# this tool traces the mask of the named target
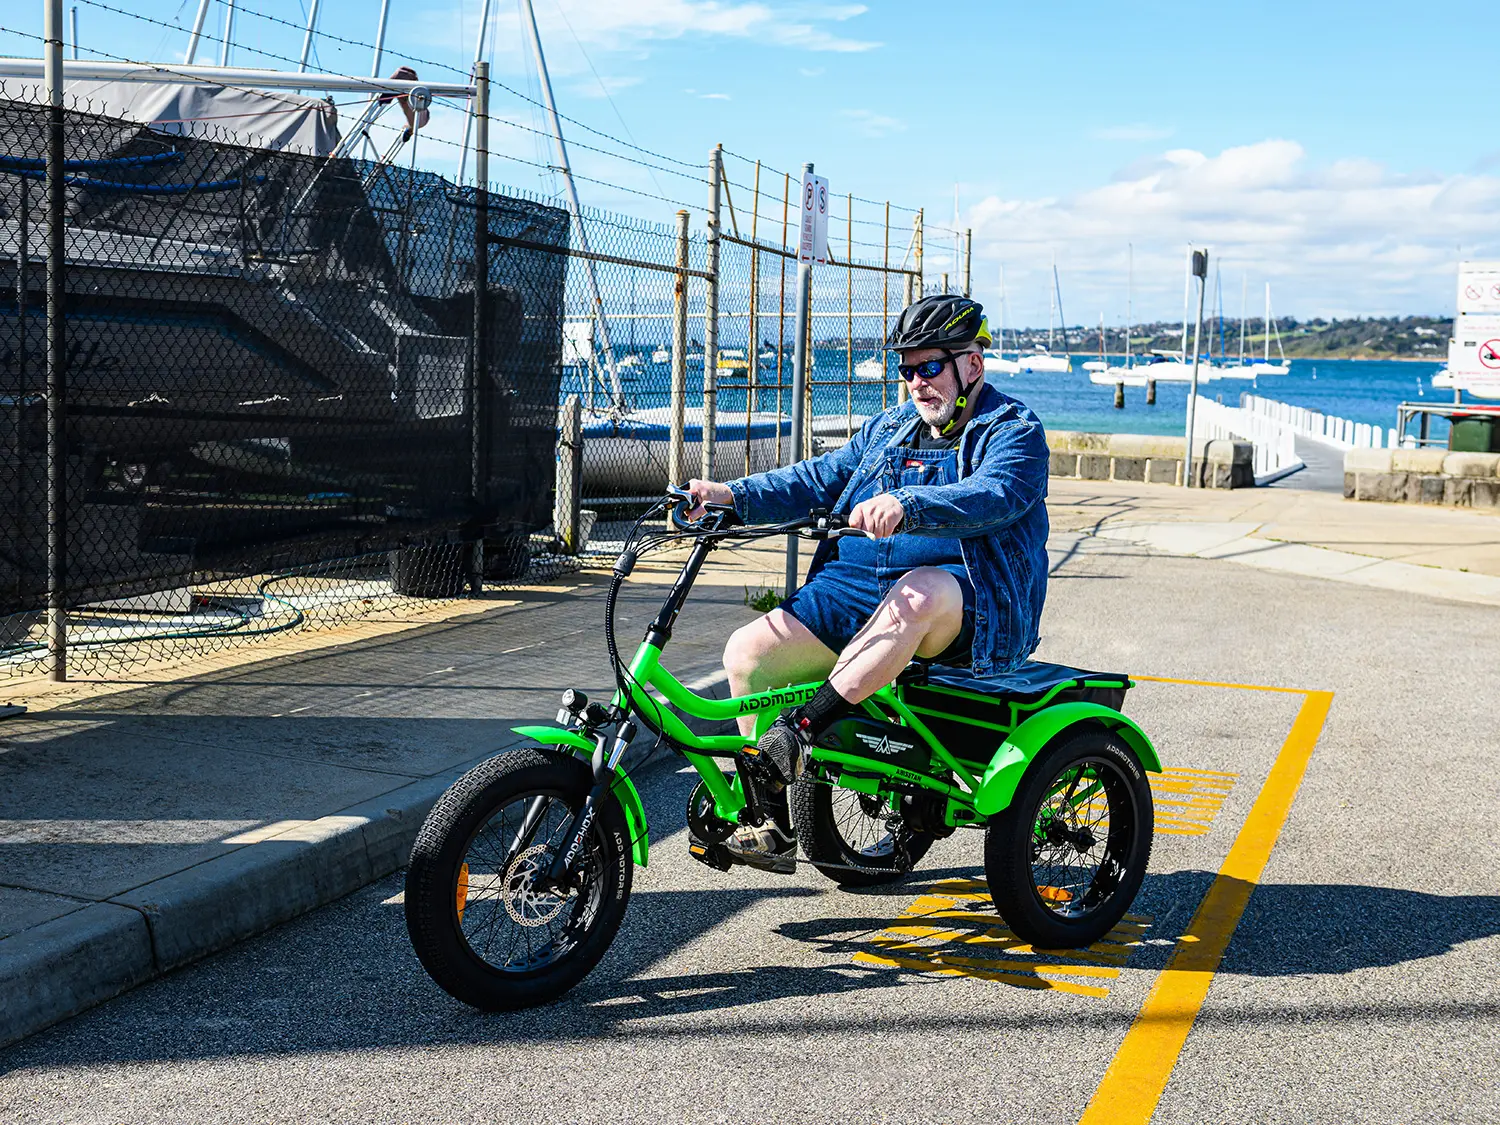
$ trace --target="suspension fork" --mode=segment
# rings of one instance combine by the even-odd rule
[[[563,892],[570,883],[573,870],[597,814],[598,804],[604,797],[614,776],[614,771],[637,731],[635,723],[626,718],[617,729],[614,743],[606,759],[605,753],[606,737],[602,732],[597,737],[597,744],[593,759],[594,783],[571,822],[565,838],[566,846],[554,856],[543,881],[550,888]]]

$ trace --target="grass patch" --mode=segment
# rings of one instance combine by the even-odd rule
[[[784,599],[780,592],[772,587],[759,588],[753,595],[748,585],[745,589],[744,604],[760,613],[765,613],[779,606]]]

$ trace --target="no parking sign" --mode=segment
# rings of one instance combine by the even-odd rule
[[[1460,262],[1459,269],[1456,311],[1460,317],[1493,314],[1500,315],[1500,262],[1489,261],[1485,262]]]
[[[1500,315],[1459,315],[1454,321],[1454,336],[1449,345],[1449,371],[1456,375],[1500,377]]]

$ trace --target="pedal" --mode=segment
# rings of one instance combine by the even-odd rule
[[[729,871],[736,861],[723,843],[707,843],[690,837],[688,851],[693,858],[706,865],[723,872]]]

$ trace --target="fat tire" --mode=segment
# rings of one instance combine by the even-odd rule
[[[1138,894],[1149,863],[1154,827],[1154,810],[1150,786],[1137,756],[1115,735],[1099,726],[1090,726],[1045,749],[1032,761],[1010,805],[988,821],[985,843],[985,869],[992,900],[998,912],[1018,938],[1038,948],[1082,948],[1097,942],[1120,921]],[[1032,882],[1031,837],[1033,822],[1048,785],[1072,764],[1091,758],[1103,759],[1118,765],[1134,804],[1134,820],[1125,834],[1128,856],[1124,873],[1110,900],[1096,912],[1072,922],[1043,905]]]
[[[475,833],[503,807],[521,797],[548,794],[560,796],[576,811],[594,783],[590,766],[575,757],[539,747],[525,747],[491,758],[470,770],[442,795],[429,813],[413,845],[405,882],[405,916],[413,949],[431,978],[455,999],[481,1010],[498,1011],[532,1007],[557,1000],[587,975],[607,951],[623,919],[632,884],[631,852],[625,816],[613,792],[606,792],[591,830],[603,846],[599,914],[581,943],[559,960],[530,971],[503,971],[490,966],[469,948],[454,905],[458,873]]]
[[[843,886],[859,888],[879,885],[900,879],[906,873],[848,869],[834,864],[857,868],[894,866],[895,857],[870,857],[849,846],[839,831],[833,811],[833,785],[807,777],[798,781],[789,790],[790,811],[798,840],[806,857],[819,872]],[[907,831],[906,850],[913,869],[926,854],[937,837],[929,833]]]

